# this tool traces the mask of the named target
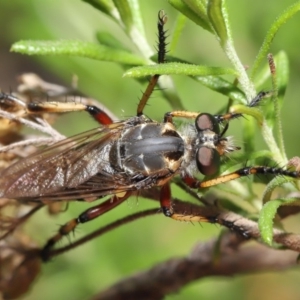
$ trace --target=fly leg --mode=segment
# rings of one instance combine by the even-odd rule
[[[264,175],[285,176],[293,178],[298,179],[300,178],[300,171],[290,171],[286,169],[273,167],[263,166],[248,166],[250,167],[245,167],[238,170],[234,172],[201,182],[196,180],[189,179],[184,181],[186,182],[190,181],[190,188],[205,188],[213,186],[243,177],[251,175]]]
[[[165,63],[166,45],[166,32],[164,29],[164,25],[165,25],[167,21],[167,17],[163,10],[161,10],[158,14],[158,50],[157,48],[158,56],[158,64]],[[137,116],[139,116],[143,115],[143,111],[156,85],[158,81],[160,74],[156,74],[151,77],[151,78],[145,91],[142,97],[139,102],[137,109]]]
[[[102,203],[90,208],[86,210],[77,217],[62,225],[56,235],[55,235],[48,240],[46,244],[41,251],[41,256],[44,261],[46,261],[51,257],[50,252],[54,245],[59,241],[65,236],[74,231],[77,226],[82,223],[85,223],[94,219],[104,214],[117,206],[126,200],[131,194],[131,192],[127,192],[123,197],[114,196]]]
[[[188,214],[179,214],[175,212],[172,206],[170,184],[166,183],[161,189],[160,199],[160,203],[162,211],[164,215],[171,218],[175,220],[181,221],[198,222],[212,222],[212,220],[208,217],[197,215],[186,213]]]
[[[229,112],[222,115],[214,115],[214,117],[217,121],[219,123],[223,123],[221,122],[228,121],[241,117],[243,115],[240,113]],[[263,99],[271,95],[273,93],[271,92],[267,92],[261,91],[253,98],[247,106],[248,107],[254,107],[258,106],[262,99]]]
[[[281,168],[272,167],[264,166],[248,166],[250,167],[245,167],[228,174],[219,176],[215,178],[204,181],[200,181],[194,178],[187,176],[184,177],[183,180],[190,188],[195,189],[207,188],[213,186],[231,181],[239,178],[244,177],[251,175],[264,175],[285,176],[293,178],[298,179],[300,178],[300,171],[291,171]]]
[[[169,122],[169,123],[173,123],[173,119],[174,117],[178,117],[192,119],[196,119],[196,118],[199,114],[198,112],[180,111],[172,111],[174,112],[169,112],[165,113],[164,118],[164,123]]]
[[[113,123],[112,118],[103,110],[93,105],[86,105],[82,103],[71,103],[51,102],[47,101],[47,102],[38,103],[34,102],[28,104],[27,109],[29,113],[40,113],[44,112],[53,113],[69,112],[76,111],[86,111],[99,123],[103,125],[108,125]],[[164,26],[167,21],[167,17],[165,13],[161,10],[158,15],[158,50],[157,48],[158,56],[158,63],[165,63],[166,45],[166,31],[164,30]],[[156,74],[151,78],[145,91],[142,97],[139,102],[137,109],[137,115],[138,117],[143,115],[143,111],[157,83],[158,79],[160,75]]]
[[[251,237],[247,231],[243,227],[236,225],[234,220],[228,220],[221,215],[219,210],[215,211],[213,207],[206,207],[210,209],[208,209],[196,214],[190,210],[179,214],[175,212],[171,204],[171,198],[170,187],[168,183],[162,187],[161,194],[160,203],[161,201],[161,207],[164,215],[178,221],[193,222],[198,222],[217,223],[221,225],[226,227],[242,236],[243,238],[248,239]],[[188,182],[196,181],[195,179],[189,178]]]
[[[103,125],[108,125],[113,123],[113,121],[111,117],[103,110],[93,105],[87,105],[80,103],[76,103],[68,102],[70,103],[52,102],[32,102],[27,105],[27,109],[29,113],[40,113],[44,112],[49,113],[58,113],[67,112],[82,111],[86,111],[99,123]]]
[[[164,123],[168,122],[172,123],[172,119],[175,117],[185,118],[190,119],[196,119],[200,114],[199,112],[179,111],[171,111],[173,112],[169,112],[165,113],[164,118]],[[220,115],[214,115],[213,117],[216,119],[217,123],[221,123],[225,121],[229,121],[233,119],[241,117],[243,115],[240,113],[231,113],[230,112]],[[252,99],[252,101],[246,106],[251,107],[255,107],[259,104],[262,99],[270,95],[272,93],[268,92],[263,92],[258,93],[258,95]]]

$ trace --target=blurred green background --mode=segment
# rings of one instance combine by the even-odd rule
[[[144,87],[132,79],[122,78],[123,69],[112,63],[97,62],[86,59],[63,57],[30,57],[8,52],[13,42],[23,39],[76,39],[90,41],[95,41],[96,30],[107,30],[131,47],[130,41],[115,23],[89,5],[79,0],[23,0],[5,1],[1,0],[0,5],[0,88],[5,91],[16,88],[16,76],[25,72],[36,72],[47,81],[70,85],[73,73],[79,77],[79,90],[97,99],[109,108],[121,119],[134,115],[136,110],[136,105]],[[158,262],[174,256],[187,255],[195,242],[204,241],[216,236],[220,230],[219,226],[203,224],[203,225],[175,222],[159,215],[124,226],[55,259],[43,266],[42,274],[24,299],[32,300],[39,299],[85,299],[116,281],[139,270],[146,269]],[[300,277],[299,270],[295,269],[278,273],[264,273],[239,276],[231,278],[209,278],[194,283],[166,299],[254,299],[299,299],[300,293],[299,281]],[[228,0],[228,9],[236,48],[245,65],[251,66],[269,27],[278,15],[288,6],[295,2],[290,0],[280,1],[245,1]],[[299,52],[300,38],[299,33],[300,13],[281,28],[273,43],[271,51],[274,55],[282,49],[286,51],[290,60],[290,81],[282,112],[283,126],[287,152],[289,158],[298,154],[300,133],[298,124],[300,109],[299,101],[300,59]],[[191,22],[187,22],[186,26],[180,38],[177,51],[174,55],[195,63],[216,66],[230,66],[214,38]],[[226,98],[209,90],[187,77],[174,77],[178,92],[187,110],[215,112],[223,105]],[[31,233],[41,245],[62,224],[88,207],[87,203],[72,203],[67,211],[54,218],[49,217],[45,212],[41,212],[32,219]],[[158,10],[164,9],[170,18],[166,26],[171,34],[177,13],[166,1],[165,0],[140,1],[148,38],[154,49],[156,42],[156,23]],[[92,230],[128,214],[155,206],[155,204],[141,199],[132,198],[108,214],[90,223],[80,227],[75,234],[77,238]],[[97,126],[85,113],[66,115],[57,122],[57,128],[67,136]],[[171,109],[156,91],[146,109],[146,114],[155,120],[161,120],[164,113]],[[238,121],[234,121],[229,131],[238,137],[241,133]],[[291,226],[298,220],[294,218],[286,221],[286,227]],[[258,136],[259,147],[264,149],[265,145]],[[269,91],[272,87],[270,81],[264,88]],[[184,193],[182,198],[188,197]]]

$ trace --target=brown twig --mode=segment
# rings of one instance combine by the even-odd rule
[[[242,245],[250,238],[260,240],[260,235],[257,223],[242,217],[234,213],[222,210],[214,206],[206,207],[201,207],[177,200],[173,204],[177,211],[184,213],[190,212],[191,209],[194,214],[200,214],[209,217],[216,222],[233,230],[233,233],[228,232],[220,238],[222,240],[214,239],[205,243],[201,243],[197,244],[188,256],[173,258],[160,263],[148,270],[136,274],[126,278],[114,284],[110,287],[91,298],[94,300],[102,299],[161,299],[170,294],[175,293],[189,283],[198,279],[210,276],[230,276],[238,274],[261,271],[268,271],[272,270],[276,271],[289,268],[297,265],[297,257],[300,250],[300,235],[286,233],[277,229],[273,229],[274,241],[291,250],[276,250],[257,243],[254,245]]]
[[[189,283],[198,279],[210,276],[230,276],[245,273],[261,271],[280,270],[286,269],[297,265],[297,255],[299,254],[289,250],[275,250],[259,244],[236,249],[231,246],[235,244],[236,235],[232,234],[226,234],[222,240],[218,258],[216,259],[214,253],[219,244],[218,240],[214,239],[206,243],[198,243],[189,255],[190,256],[173,258],[158,264],[150,269],[131,276],[120,281],[91,298],[94,300],[100,300],[113,299],[117,300],[128,299],[163,299],[165,295],[175,293]]]

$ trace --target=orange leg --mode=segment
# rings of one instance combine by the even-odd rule
[[[27,109],[29,113],[39,113],[43,112],[56,113],[64,112],[79,111],[86,111],[99,123],[103,125],[108,125],[113,123],[113,120],[104,111],[97,107],[92,105],[85,105],[81,103],[66,103],[44,102],[40,103],[34,102],[27,104]]]
[[[276,176],[281,175],[290,177],[295,178],[300,178],[300,172],[294,171],[290,171],[285,169],[263,166],[254,166],[250,167],[245,167],[238,170],[229,174],[224,175],[205,181],[199,181],[191,177],[186,176],[183,179],[186,184],[192,188],[196,188],[200,189],[203,188],[207,188],[213,186],[243,177],[251,175],[274,175]]]
[[[173,112],[169,112],[164,115],[164,122],[172,122],[173,117],[178,117],[191,119],[195,119],[199,116],[199,112],[179,111],[171,111]],[[242,116],[242,114],[236,113],[228,113],[220,115],[215,115],[213,116],[219,124],[220,123],[225,121],[229,121],[231,120]],[[248,105],[248,107],[254,107],[258,105],[262,99],[270,95],[270,92],[260,92],[256,97],[252,99],[252,100]]]
[[[169,217],[175,220],[181,221],[198,222],[211,222],[211,219],[208,218],[204,216],[189,214],[178,214],[174,211],[172,207],[171,196],[170,184],[168,183],[161,187],[160,203],[161,207],[161,208],[165,216]]]

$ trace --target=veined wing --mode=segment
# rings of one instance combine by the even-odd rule
[[[122,173],[118,173],[112,174],[107,172],[101,169],[97,174],[86,181],[79,185],[74,188],[66,188],[55,191],[49,192],[45,191],[45,194],[39,197],[36,197],[35,200],[52,201],[82,200],[89,201],[93,201],[104,196],[108,195],[117,194],[121,194],[127,191],[132,191],[137,190],[135,183],[131,182],[130,178],[129,178]],[[26,201],[33,200],[33,198],[27,197],[23,197],[19,200]]]
[[[80,185],[99,172],[99,170],[106,170],[109,174],[110,166],[108,159],[109,151],[111,143],[118,138],[126,122],[119,122],[109,126],[96,128],[91,130],[60,141],[32,155],[17,162],[0,173],[0,197],[11,198],[39,198],[52,193],[62,191],[67,188],[72,189]]]

